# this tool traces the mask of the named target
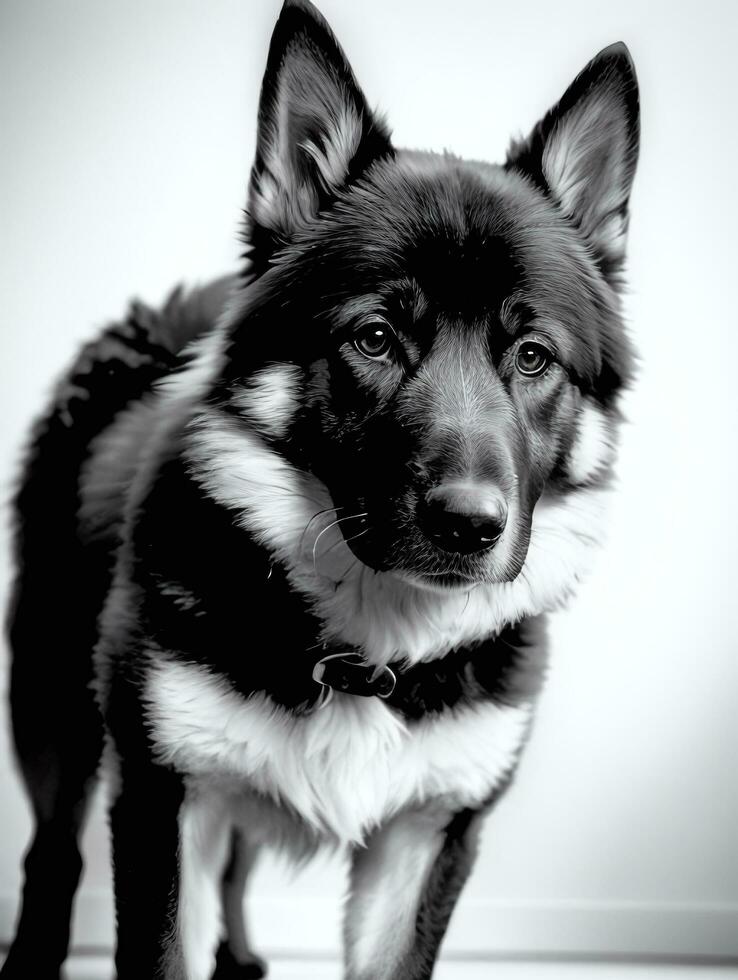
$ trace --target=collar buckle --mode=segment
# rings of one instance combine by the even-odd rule
[[[322,687],[316,709],[324,708],[332,699],[334,691],[365,697],[376,696],[384,700],[390,697],[395,689],[397,679],[394,671],[388,665],[368,665],[360,654],[349,652],[326,655],[316,663],[312,672],[312,679]]]

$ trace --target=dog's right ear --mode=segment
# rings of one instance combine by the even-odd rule
[[[393,153],[389,135],[382,121],[373,116],[339,45],[324,19],[308,0],[286,0],[272,36],[259,107],[256,156],[251,175],[248,204],[248,236],[253,258],[258,264],[265,263],[277,247],[289,241],[295,232],[308,225],[318,212],[328,205],[337,192],[361,175],[374,160]]]
[[[618,273],[623,261],[628,218],[628,203],[638,155],[639,137],[639,100],[635,69],[625,44],[617,43],[601,51],[576,78],[557,105],[539,122],[527,139],[514,142],[509,152],[506,167],[523,173],[554,199],[583,235],[604,273],[616,286],[619,281]]]

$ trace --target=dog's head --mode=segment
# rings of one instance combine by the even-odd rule
[[[527,139],[514,142],[504,165],[468,162],[452,156],[395,149],[383,122],[370,111],[342,51],[321,16],[305,0],[287,0],[274,32],[262,93],[248,208],[250,283],[228,333],[227,356],[210,399],[252,428],[269,452],[327,487],[334,520],[360,563],[433,589],[513,581],[524,567],[537,503],[556,501],[606,480],[611,462],[616,396],[630,374],[630,355],[619,314],[618,295],[628,216],[628,202],[638,149],[638,95],[633,67],[625,46],[613,45],[593,59]]]

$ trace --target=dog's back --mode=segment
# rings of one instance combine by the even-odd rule
[[[154,389],[155,383],[183,364],[185,347],[210,329],[221,312],[234,285],[234,279],[226,277],[187,293],[178,287],[159,311],[138,302],[133,303],[126,319],[105,329],[94,341],[85,344],[55,388],[46,411],[34,426],[14,504],[16,533],[14,554],[18,577],[17,597],[28,587],[36,591],[33,606],[39,601],[38,589],[49,589],[48,602],[57,602],[62,610],[67,603],[58,596],[77,575],[92,575],[103,595],[106,590],[105,568],[109,570],[111,553],[90,555],[86,525],[115,524],[115,508],[124,487],[107,466],[115,460],[120,475],[131,469],[140,441],[131,430],[131,441],[109,444],[110,431],[123,412],[134,407]],[[13,644],[23,641],[18,632],[22,615],[16,602],[10,616]],[[101,458],[106,460],[107,505],[99,471]],[[90,500],[89,481],[97,483],[99,512]],[[89,502],[81,516],[80,505]],[[83,599],[89,608],[89,593]]]

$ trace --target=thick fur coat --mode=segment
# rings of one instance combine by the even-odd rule
[[[503,166],[395,148],[384,123],[371,112],[330,29],[307,0],[287,0],[275,29],[263,85],[245,231],[248,254],[241,273],[190,293],[176,291],[161,312],[139,306],[81,352],[34,432],[17,498],[16,585],[11,615],[13,721],[18,756],[37,820],[16,940],[1,976],[55,980],[67,951],[70,908],[81,865],[76,839],[104,747],[110,785],[120,980],[261,976],[265,967],[247,937],[241,906],[245,879],[260,844],[280,847],[301,862],[323,845],[345,848],[351,865],[345,932],[346,980],[419,980],[430,977],[447,922],[472,862],[480,820],[510,782],[529,731],[546,661],[543,615],[571,596],[601,536],[616,446],[619,394],[630,377],[631,355],[619,311],[629,195],[638,151],[638,95],[632,63],[623,44],[601,51],[528,137],[513,144]],[[59,640],[50,648],[44,630],[53,620]]]

